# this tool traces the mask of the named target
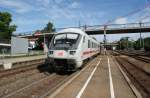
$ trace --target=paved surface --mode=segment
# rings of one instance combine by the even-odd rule
[[[129,86],[119,69],[118,66],[118,64],[113,57],[109,56],[101,56],[95,60],[94,63],[93,63],[76,78],[55,96],[55,98],[136,98],[136,97]]]
[[[39,59],[46,58],[46,55],[40,55],[38,56],[34,56],[22,57],[18,57],[5,59],[0,59],[0,65],[4,64],[5,63],[12,63],[24,61],[27,61]]]

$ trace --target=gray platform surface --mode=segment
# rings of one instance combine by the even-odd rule
[[[2,59],[1,57],[0,61],[0,65],[3,65],[5,63],[14,63],[18,62],[27,61],[39,59],[46,58],[46,55],[36,55],[38,56],[34,56],[20,57],[10,58],[6,58]]]

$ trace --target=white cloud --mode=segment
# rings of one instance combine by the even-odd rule
[[[73,18],[73,16],[72,15],[74,15],[70,11],[69,9],[66,8],[60,8],[59,6],[54,5],[51,7],[51,10],[46,10],[44,13],[46,13],[48,17],[54,18],[53,19],[62,19],[63,18],[64,19],[64,18],[67,18],[67,19]],[[52,16],[52,17],[51,17]]]
[[[138,12],[134,14],[130,15],[127,17],[126,16],[126,21],[132,23],[136,23],[141,21],[144,22],[149,22],[149,18],[150,14],[149,15],[150,11],[150,9],[148,6],[148,8],[141,10]]]
[[[80,7],[80,3],[78,2],[74,2],[70,4],[69,7],[70,8],[79,8]]]
[[[70,3],[72,4],[68,6],[69,5],[58,4],[56,3],[50,6],[45,7],[43,11],[42,12],[47,14],[44,15],[51,17],[51,15],[53,19],[71,19],[79,17],[80,16],[76,13],[79,13],[72,8],[74,8],[78,6],[73,2],[74,3]],[[49,9],[51,10],[46,10]]]
[[[146,18],[141,20],[141,22],[150,22],[150,15]]]
[[[150,20],[150,8],[146,8],[143,12],[143,13],[140,14],[140,18],[136,21],[141,22],[139,21],[144,22],[149,22]]]
[[[17,0],[1,0],[0,5],[1,6],[8,9],[12,9],[10,10],[17,12],[15,13],[19,13],[23,14],[27,12],[31,12],[36,11],[40,12],[45,16],[47,16],[51,18],[56,19],[61,18],[62,20],[62,17],[67,19],[71,19],[79,17],[74,10],[74,8],[76,8],[80,6],[80,3],[75,1],[73,2],[66,2],[66,0],[38,0],[34,1],[34,5],[32,5],[29,3],[23,1]],[[70,5],[67,4],[70,3]]]
[[[19,18],[12,23],[19,25],[31,25],[35,24],[33,25],[38,24],[45,24],[49,21],[46,19],[32,19],[32,21],[28,21],[31,19],[23,18]],[[15,22],[16,23],[14,23],[14,22]]]
[[[58,0],[37,0],[29,2],[18,0],[2,0],[1,4],[0,2],[0,6],[1,6],[8,9],[18,13],[22,13],[20,17],[17,13],[14,20],[14,25],[15,23],[18,27],[19,28],[27,27],[28,29],[28,25],[32,26],[33,27],[36,25],[46,24],[49,21],[53,21],[57,24],[70,25],[74,26],[78,24],[79,20],[81,23],[81,25],[85,25],[85,24],[89,25],[93,25],[98,23],[100,22],[96,20],[98,19],[98,20],[103,17],[104,12],[93,12],[88,10],[84,10],[84,12],[81,8],[80,10],[77,9],[82,7],[82,3],[76,1]],[[37,15],[37,12],[41,12],[39,13]],[[39,16],[41,17],[38,18],[38,15]],[[35,13],[35,15],[32,14]],[[33,17],[34,16],[35,16],[37,17]],[[32,4],[33,2],[33,6]]]
[[[21,17],[20,17],[16,19],[11,23],[16,25],[20,27],[17,27],[17,31],[14,33],[19,32],[27,32],[25,31],[29,32],[27,31],[33,31],[38,29],[42,29],[47,23],[49,20],[50,19],[43,19],[45,18],[41,19],[33,18],[32,21],[28,21],[30,20],[32,20],[27,18]]]
[[[52,0],[37,0],[37,2],[35,3],[42,5],[44,7],[48,7],[52,2]]]
[[[119,18],[114,22],[117,24],[126,24],[127,22],[127,18]]]
[[[1,0],[0,2],[0,6],[6,7],[11,9],[19,13],[23,13],[27,12],[32,9],[32,8],[33,7],[28,4],[24,2],[17,1],[9,0]]]

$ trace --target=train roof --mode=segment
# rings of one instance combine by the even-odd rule
[[[58,31],[58,33],[62,33],[66,32],[73,33],[78,33],[83,35],[87,34],[85,32],[80,29],[76,28],[68,28]]]
[[[61,30],[57,32],[57,34],[62,33],[68,32],[71,33],[78,33],[82,35],[88,36],[91,40],[98,42],[98,41],[94,39],[85,33],[82,29],[76,28],[67,28],[62,30]]]

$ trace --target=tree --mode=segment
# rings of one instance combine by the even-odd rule
[[[11,14],[7,12],[0,12],[0,38],[6,39],[10,39],[13,31],[16,31],[16,25],[10,25],[11,21],[12,23]]]
[[[42,31],[42,33],[50,33],[55,31],[55,27],[54,29],[53,24],[54,23],[48,22],[46,26]]]
[[[144,38],[144,48],[146,51],[150,51],[150,37],[146,37],[148,38]]]
[[[129,40],[129,37],[123,37],[119,40],[121,41],[118,41],[119,47],[118,45],[117,49],[123,49],[121,50],[126,49],[133,48],[132,45],[133,47],[133,42]]]
[[[136,50],[140,50],[141,46],[140,45],[140,39],[139,39],[135,41],[134,44],[134,49]]]
[[[141,44],[143,48],[143,46],[144,44],[144,48],[146,51],[150,51],[150,37],[145,38],[143,39]],[[141,48],[140,44],[140,40],[139,38],[136,42],[135,40],[134,47],[135,50],[140,50]]]

